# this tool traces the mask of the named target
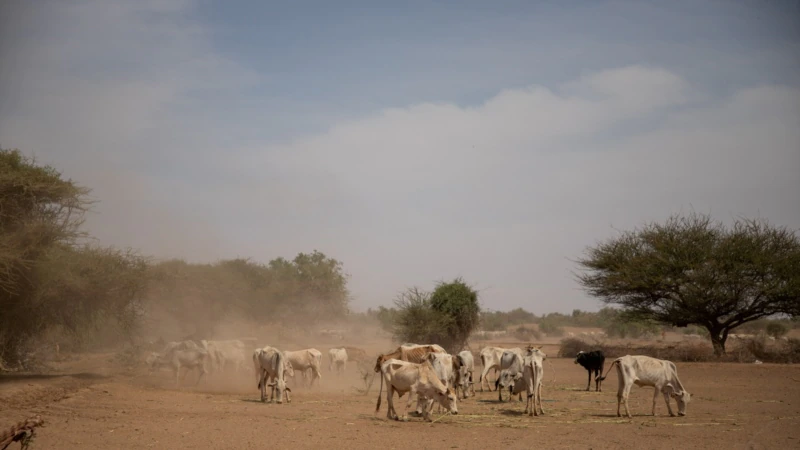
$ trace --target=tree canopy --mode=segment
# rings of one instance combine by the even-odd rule
[[[727,337],[731,330],[745,323],[769,316],[783,314],[794,316],[800,315],[800,238],[795,230],[773,226],[764,220],[736,219],[731,227],[715,221],[709,215],[693,214],[686,216],[673,216],[663,223],[649,223],[635,230],[627,231],[587,249],[584,257],[576,261],[582,271],[575,276],[586,291],[606,303],[620,305],[627,317],[637,320],[651,320],[680,327],[694,324],[707,328],[716,354],[724,354]]]
[[[389,310],[384,309],[380,311],[381,316],[393,321],[393,331],[396,339],[405,342],[413,342],[429,344],[439,344],[453,354],[463,348],[471,333],[478,325],[480,318],[480,309],[477,292],[458,278],[450,282],[440,282],[431,294],[412,287],[400,294],[395,301],[397,310],[389,314]]]

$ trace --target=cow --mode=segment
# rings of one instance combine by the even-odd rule
[[[624,402],[627,417],[631,419],[628,403],[630,388],[635,384],[641,387],[648,386],[654,387],[654,393],[652,409],[652,415],[655,416],[656,403],[659,392],[663,394],[670,416],[674,416],[670,403],[670,397],[675,398],[678,408],[678,416],[685,416],[686,408],[691,396],[689,392],[684,389],[678,377],[675,364],[670,361],[658,359],[642,355],[627,355],[614,360],[605,375],[599,379],[604,380],[613,367],[616,367],[619,380],[617,416],[621,418],[620,406]]]
[[[601,380],[598,380],[604,369],[605,356],[601,350],[587,352],[579,351],[574,362],[575,364],[579,364],[588,371],[588,379],[586,391],[590,390],[592,374],[594,371],[596,387],[596,392],[601,391]]]
[[[521,348],[511,348],[513,349],[504,350],[500,359],[500,373],[495,382],[495,387],[498,392],[499,400],[502,403],[502,391],[506,388],[511,388],[517,375],[522,373],[523,355]],[[521,402],[521,393],[518,398]]]
[[[333,348],[328,351],[329,357],[329,371],[333,371],[335,366],[337,370],[337,373],[341,374],[342,372],[346,371],[346,366],[348,358],[347,351],[343,348]]]
[[[163,366],[168,366],[174,371],[176,386],[180,385],[179,373],[181,368],[186,368],[183,378],[184,380],[188,373],[191,369],[197,369],[200,373],[196,385],[200,382],[203,377],[207,372],[206,368],[208,363],[209,356],[208,352],[200,348],[192,348],[182,349],[174,346],[166,353],[161,353],[153,352],[148,356],[146,361],[150,369],[150,374],[156,369]]]
[[[447,353],[441,346],[434,345],[403,344],[391,353],[378,355],[374,370],[376,373],[381,371],[382,364],[389,359],[396,359],[416,363],[420,363],[424,361],[428,353]]]
[[[201,343],[203,348],[209,352],[212,372],[223,371],[227,368],[232,368],[234,373],[238,373],[246,364],[246,344],[240,340],[211,340],[207,341],[203,340]]]
[[[426,359],[434,369],[434,371],[439,379],[449,389],[456,391],[457,387],[457,382],[459,371],[461,367],[461,360],[455,356],[445,353],[439,353],[429,352]],[[428,399],[429,405],[432,405],[433,399]]]
[[[436,401],[452,414],[457,414],[457,401],[455,393],[440,381],[431,365],[427,360],[421,363],[415,363],[394,359],[388,359],[381,365],[381,383],[375,411],[377,415],[380,408],[383,385],[387,385],[387,419],[400,420],[394,407],[393,400],[394,390],[400,398],[406,393],[410,393],[406,406],[407,413],[415,393],[420,398],[428,398]],[[427,404],[422,413],[425,420],[431,421],[429,408]],[[406,415],[402,418],[406,421]]]
[[[522,391],[526,392],[527,399],[525,413],[536,416],[544,414],[541,397],[543,374],[543,360],[545,356],[542,352],[531,351],[527,353],[522,359],[521,368],[521,372],[515,375],[512,386],[511,395],[517,394],[521,395]]]
[[[374,370],[379,373],[383,363],[390,359],[397,359],[414,363],[421,363],[426,360],[428,353],[447,353],[441,346],[435,344],[427,345],[423,345],[408,343],[404,343],[391,353],[379,355]],[[419,398],[417,404],[416,413],[421,415],[423,407],[423,398]]]
[[[353,361],[360,363],[370,363],[371,358],[366,351],[360,348],[348,346],[339,347],[346,351],[348,358],[348,362]]]
[[[491,369],[495,369],[495,377],[500,369],[500,360],[505,349],[498,347],[486,347],[481,350],[479,355],[483,369],[479,378],[479,382],[482,393],[484,381],[486,381],[487,388],[491,391],[491,386],[488,381],[487,376]]]
[[[295,351],[285,351],[284,353],[288,361],[291,365],[294,371],[299,371],[305,381],[306,377],[306,372],[310,370],[311,372],[311,378],[308,386],[311,387],[316,379],[318,386],[321,378],[321,373],[320,369],[321,363],[321,352],[313,348]]]
[[[459,360],[460,366],[457,379],[457,387],[456,392],[460,388],[465,400],[468,396],[468,391],[471,390],[473,396],[475,396],[474,384],[473,382],[474,362],[474,358],[472,354],[468,349],[457,354],[456,357]]]
[[[285,376],[294,376],[293,368],[285,354],[279,350],[273,347],[268,346],[263,348],[254,350],[253,355],[253,361],[258,387],[261,393],[261,400],[263,403],[266,399],[266,387],[270,385],[271,389],[270,402],[277,389],[277,404],[283,403],[283,395],[286,394],[287,402],[290,402],[290,394],[291,390],[285,385]],[[273,381],[268,383],[271,378]]]

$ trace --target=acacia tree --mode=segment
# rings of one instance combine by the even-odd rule
[[[576,261],[583,272],[576,274],[577,280],[590,295],[600,298],[604,303],[620,305],[628,318],[643,320],[651,320],[680,327],[696,324],[708,330],[716,355],[723,355],[729,332],[742,324],[777,314],[797,316],[800,312],[800,238],[795,230],[773,226],[762,220],[737,219],[730,228],[714,220],[708,215],[692,214],[686,217],[673,216],[664,223],[649,223],[638,229],[627,231],[587,249],[584,257]]]

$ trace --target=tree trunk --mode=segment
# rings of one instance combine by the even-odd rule
[[[708,328],[709,333],[712,344],[714,351],[715,356],[719,357],[726,354],[725,344],[727,337],[727,330],[723,328]]]

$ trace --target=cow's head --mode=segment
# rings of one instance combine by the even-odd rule
[[[374,368],[374,372],[380,372],[381,370],[382,363],[385,362],[385,356],[383,355],[379,355],[377,358],[376,364]]]
[[[583,351],[579,351],[576,356],[575,361],[574,359],[574,364],[577,364],[585,358],[585,352]]]
[[[496,383],[496,388],[501,388],[503,389],[514,386],[517,380],[521,379],[523,375],[520,373],[513,373],[506,369],[501,371]]]
[[[156,352],[152,352],[146,357],[145,362],[148,367],[149,371],[151,373],[157,368],[159,360],[160,360],[162,355]]]
[[[443,388],[435,393],[435,400],[439,402],[443,407],[453,414],[458,414],[457,403],[457,398],[456,394],[454,390],[450,388]]]
[[[673,385],[670,383],[665,386],[665,390],[669,396],[676,400],[678,407],[678,416],[686,416],[686,407],[690,400],[691,396],[689,392],[685,390],[676,390]]]

